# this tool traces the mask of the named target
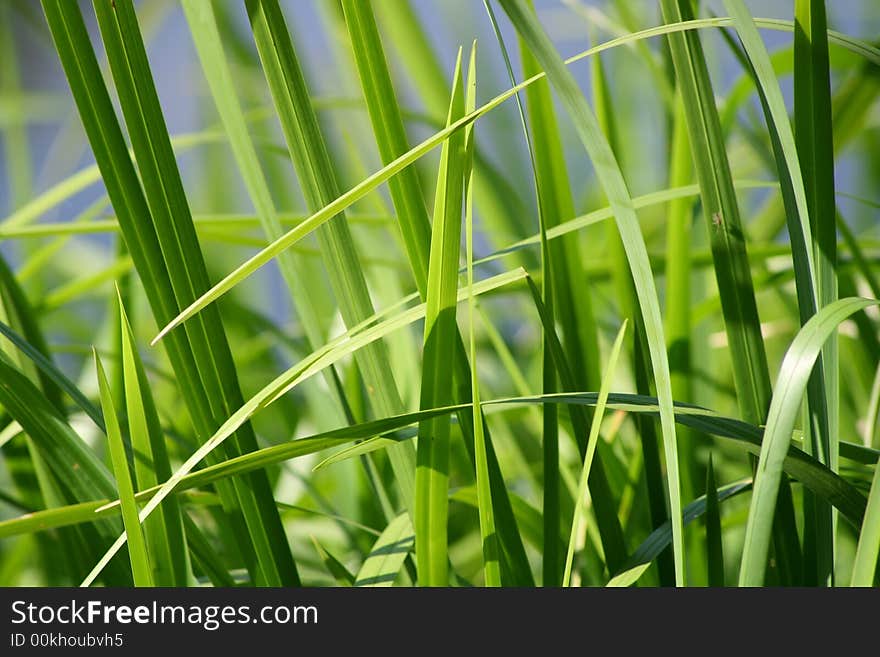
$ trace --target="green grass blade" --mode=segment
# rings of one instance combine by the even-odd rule
[[[429,28],[421,23],[412,2],[408,0],[380,0],[372,4],[384,37],[394,58],[416,90],[421,102],[438,124],[442,125],[446,116],[451,87],[438,50],[433,47]],[[482,210],[488,240],[512,238],[522,232],[526,216],[517,189],[512,187],[503,170],[494,165],[491,158],[477,146],[474,153],[476,175],[474,185],[475,205]],[[497,132],[488,136],[493,142],[498,136]]]
[[[404,126],[373,13],[371,3],[344,0],[342,6],[367,107],[382,162],[387,165],[410,150]],[[404,240],[405,249],[420,297],[426,298],[431,229],[416,169],[409,166],[387,181]],[[528,563],[488,430],[485,426],[481,429],[485,443],[489,482],[497,516],[497,530],[505,558],[502,562],[502,573],[511,584],[528,585],[532,583]],[[471,400],[472,373],[464,343],[459,337],[453,357],[457,400],[462,403]],[[459,414],[459,425],[465,438],[465,446],[476,465],[477,435],[470,435],[474,421],[471,413],[465,410]],[[477,204],[481,202],[481,180],[478,174],[473,190]],[[405,16],[409,8],[405,3],[395,17]],[[441,82],[439,78],[429,83],[433,90]]]
[[[370,552],[357,574],[354,585],[360,587],[388,587],[392,586],[414,544],[414,535],[410,517],[406,514],[401,514],[392,521],[377,539]]]
[[[338,586],[352,586],[355,582],[355,576],[349,572],[347,568],[340,561],[318,542],[313,536],[312,541],[315,548],[328,572],[333,576]]]
[[[422,409],[446,405],[452,402],[452,372],[448,365],[449,354],[456,348],[456,299],[461,235],[463,178],[466,154],[466,145],[463,133],[456,133],[443,145],[436,189],[426,301],[422,378],[420,405]],[[450,424],[447,416],[426,421],[420,428],[417,455],[414,525],[416,541],[416,561],[419,583],[423,586],[444,586],[448,584],[447,528]],[[464,92],[461,77],[461,50],[455,66],[453,90],[447,122],[451,124],[464,113]]]
[[[770,130],[771,142],[778,169],[792,250],[800,320],[803,325],[819,308],[817,271],[813,255],[814,241],[812,230],[814,208],[809,207],[794,137],[782,94],[775,77],[769,55],[747,10],[740,0],[726,0],[748,60],[747,64],[755,77],[763,110]],[[825,581],[832,577],[833,545],[831,508],[807,497],[804,501],[806,517],[804,554],[807,565],[807,581]],[[810,416],[808,448],[824,462],[829,463],[830,438],[829,401],[824,359],[820,359],[808,385],[808,411]]]
[[[76,401],[84,402],[94,411],[93,407],[76,387],[52,363],[49,350],[35,314],[16,278],[8,267],[4,259],[0,257],[0,318],[10,326],[0,322],[0,331],[8,339],[0,347],[13,363],[37,385],[51,405],[66,415],[61,391],[67,391]],[[59,489],[59,482],[46,463],[33,439],[25,434],[22,440],[11,442],[3,441],[3,457],[12,483],[15,487],[22,503],[30,510],[61,505],[70,500]],[[41,537],[37,541],[48,576],[57,575],[64,581],[69,581],[70,574],[86,571],[89,567],[89,550],[82,536],[76,532],[62,531],[55,537]],[[8,431],[17,424],[6,415],[3,421]],[[104,427],[98,410],[93,417],[99,418],[99,426]]]
[[[148,381],[120,295],[118,301],[121,342],[122,376],[129,436],[134,457],[134,473],[138,490],[151,488],[168,479],[172,472],[162,429]],[[165,501],[157,510],[155,514],[144,522],[143,530],[150,548],[154,566],[153,574],[156,586],[185,586],[188,580],[188,569],[186,543],[179,504],[174,498]]]
[[[96,350],[94,355],[103,413],[106,419],[109,447],[121,505],[121,511],[129,548],[129,553],[135,587],[154,587],[153,572],[143,533],[138,517],[138,508],[134,496],[134,490],[115,404],[111,396],[109,383]]]
[[[692,296],[694,271],[692,262],[694,215],[694,203],[692,198],[682,198],[669,202],[666,236],[666,250],[665,329],[670,362],[671,383],[673,398],[677,400],[693,400],[692,355]],[[669,180],[670,188],[689,184],[694,176],[684,105],[680,89],[676,89],[671,112],[672,130],[669,146]],[[700,466],[693,448],[698,439],[685,429],[678,433],[679,448],[683,465],[681,477],[683,499],[691,499],[695,494]],[[690,534],[691,558],[691,584],[695,576],[701,569],[699,561],[702,550],[697,533],[692,530]]]
[[[495,516],[491,487],[478,372],[475,330],[475,312],[476,298],[474,294],[473,255],[474,234],[473,221],[473,189],[474,175],[472,162],[475,140],[474,131],[472,126],[466,134],[466,162],[464,175],[465,201],[466,257],[468,296],[469,354],[473,366],[471,370],[471,384],[473,411],[473,426],[477,500],[484,569],[484,582],[486,587],[498,587],[502,585],[499,557],[498,537],[496,533]],[[476,41],[470,55],[464,112],[473,111],[476,103]]]
[[[370,4],[353,0],[343,0],[342,5],[353,49],[353,54],[359,73],[369,115],[382,161],[386,165],[410,149],[399,107],[372,8]],[[405,169],[387,182],[417,287],[423,295],[427,287],[428,259],[428,245],[430,241],[430,226],[417,171],[411,167]]]
[[[638,295],[628,261],[625,246],[614,222],[606,224],[606,246],[611,273],[611,280],[620,316],[631,319],[633,323],[632,365],[637,393],[650,394],[650,361],[647,357],[644,325],[639,308]],[[647,488],[650,519],[653,527],[661,526],[669,517],[667,507],[662,465],[655,424],[651,418],[640,416],[636,420],[642,455],[644,475]],[[597,56],[590,61],[593,93],[597,122],[615,155],[621,150],[621,133],[618,129],[614,106],[601,57]],[[675,576],[672,555],[668,552],[658,557],[657,564],[661,587],[674,585]]]
[[[874,474],[868,499],[867,507],[861,529],[854,562],[852,576],[850,585],[854,587],[869,587],[874,585],[875,574],[880,550],[880,466],[875,466]]]
[[[708,586],[713,587],[724,587],[724,563],[718,490],[716,486],[713,462],[711,454],[707,465],[706,482],[705,505],[706,527],[705,531],[708,572]]]
[[[575,511],[572,523],[562,583],[563,588],[570,586],[573,560],[577,537],[581,531],[580,526],[585,511],[588,479],[598,439],[605,408],[607,401],[618,358],[622,347],[627,325],[624,321],[613,344],[602,380],[590,429],[590,433],[587,446],[587,453],[582,470],[576,500]]]
[[[607,586],[612,587],[627,587],[636,582],[650,565],[653,560],[667,548],[672,539],[671,524],[668,522],[658,528],[636,549],[631,558],[621,571],[610,580]],[[724,486],[716,490],[716,497],[719,503],[731,498],[752,488],[752,483],[749,479]],[[705,495],[686,506],[683,513],[685,522],[688,523],[708,512],[708,501]]]
[[[826,306],[810,319],[798,333],[787,352],[779,373],[768,417],[748,520],[739,581],[741,586],[758,586],[763,583],[774,512],[782,468],[781,464],[791,439],[791,434],[811,371],[825,341],[842,321],[854,313],[879,302],[849,297]]]
[[[227,64],[221,37],[211,3],[188,0],[183,6],[200,61],[244,183],[263,231],[270,241],[279,238],[283,233],[282,219],[277,211],[255,147],[247,128],[246,118],[239,102],[231,72]],[[306,278],[305,271],[299,267],[291,254],[281,254],[278,258],[279,268],[310,342],[318,345],[322,340],[322,333],[317,316],[306,287],[303,282]]]
[[[542,548],[542,583],[544,587],[558,586],[561,575],[560,550],[556,535],[561,522],[561,487],[559,457],[559,429],[557,408],[553,405],[542,408],[542,514],[546,541]],[[526,119],[526,114],[519,93],[515,99],[528,153],[536,193],[539,229],[542,281],[542,300],[549,315],[554,315],[555,299],[561,286],[555,282],[557,275],[552,269],[556,261],[551,259],[547,238],[547,218],[544,206],[545,201],[542,184],[550,184],[550,179],[539,178],[535,150]],[[548,337],[544,334],[542,342],[542,391],[547,395],[557,390],[557,377],[553,359],[548,343]],[[484,5],[486,9],[502,54],[510,83],[516,87],[516,80],[506,46],[490,3],[484,0]],[[582,361],[578,361],[574,371],[579,372]],[[542,332],[555,329],[542,326]],[[563,272],[563,281],[567,280],[567,272]],[[538,67],[531,59],[532,68]],[[560,180],[561,184],[567,184],[567,180]],[[525,74],[529,73],[526,61]],[[572,302],[568,296],[564,301]],[[576,306],[572,303],[568,308]]]
[[[814,280],[818,309],[838,299],[837,276],[837,231],[834,171],[834,145],[826,13],[824,0],[798,0],[795,4],[794,91],[794,118],[796,143],[812,233],[812,248],[814,264]],[[817,417],[818,429],[812,431],[809,449],[834,470],[838,469],[839,453],[839,370],[837,335],[835,331],[826,344],[814,376],[817,380],[810,401],[810,412]],[[817,578],[819,582],[833,584],[834,576],[836,518],[826,504],[815,509],[817,538]]]
[[[33,345],[7,325],[0,321],[0,333],[10,341],[25,356],[59,389],[67,393],[80,409],[89,416],[99,429],[104,430],[104,420],[101,412],[63,372],[57,368],[41,349]]]
[[[0,327],[5,337],[17,347],[35,366],[31,379],[38,383],[49,401],[57,408],[62,409],[62,391],[67,392],[75,401],[88,403],[75,385],[69,382],[51,362],[50,353],[33,308],[16,278],[4,259],[0,256],[0,302],[2,306],[3,319],[8,326],[4,324]],[[102,427],[102,422],[98,419],[98,425]],[[100,417],[99,411],[93,417]]]
[[[674,535],[673,548],[677,584],[684,584],[684,546],[682,538],[681,508],[678,469],[678,462],[668,364],[659,305],[644,241],[642,237],[630,194],[613,154],[599,127],[595,116],[578,88],[574,78],[565,66],[535,18],[518,2],[502,0],[502,5],[517,29],[548,74],[548,79],[560,95],[561,100],[574,121],[580,138],[591,157],[600,181],[612,207],[627,253],[644,321],[661,411],[661,427],[666,458],[669,500]]]
[[[743,419],[756,424],[765,420],[771,393],[769,374],[746,249],[742,225],[714,96],[699,36],[693,32],[670,34],[668,38],[680,90],[682,94],[696,173],[700,187],[704,215],[708,226],[729,346],[738,401]],[[692,18],[690,3],[678,0],[660,0],[664,18],[669,24]]]
[[[247,0],[246,4],[256,44],[292,159],[310,211],[317,213],[339,195],[333,167],[309,95],[305,80],[280,7],[277,0]],[[349,328],[373,314],[373,306],[352,236],[344,215],[340,210],[327,217],[328,221],[316,231],[323,258],[327,264],[329,279],[345,323]],[[378,342],[367,346],[355,356],[375,412],[385,415],[401,411],[401,403],[384,343]],[[410,445],[395,447],[389,454],[404,503],[412,511],[414,492],[413,476],[415,456]]]
[[[114,4],[97,1],[93,3],[142,179],[146,196],[177,303],[182,305],[210,286],[206,268],[194,229],[187,200],[176,164],[133,5],[129,0],[123,0]],[[292,585],[298,583],[298,576],[266,476],[256,475],[245,481],[233,481],[255,557],[254,582]],[[215,313],[190,328],[190,344],[196,363],[198,377],[213,419],[240,401],[241,395],[230,350],[219,314]],[[250,427],[243,427],[227,448],[235,452],[255,449],[257,441]]]

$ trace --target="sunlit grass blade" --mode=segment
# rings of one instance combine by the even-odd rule
[[[121,368],[128,430],[134,462],[134,473],[138,491],[151,488],[168,479],[172,472],[165,442],[165,438],[155,406],[149,383],[140,358],[120,293],[118,300],[122,364]],[[187,584],[189,567],[180,507],[176,499],[171,498],[162,504],[154,515],[145,521],[143,527],[152,560],[155,586],[183,586]]]
[[[586,507],[587,483],[597,443],[607,401],[626,330],[628,322],[624,321],[612,346],[602,379],[590,430],[587,446],[587,451],[582,470],[577,495],[575,501],[575,510],[572,522],[563,576],[561,586],[566,587],[570,586],[572,568],[577,537],[580,532],[580,527]]]
[[[468,295],[469,355],[473,366],[471,370],[471,385],[475,466],[478,509],[484,568],[484,582],[487,587],[497,587],[502,585],[499,557],[498,537],[496,533],[495,510],[493,505],[489,467],[478,371],[475,329],[475,310],[476,300],[473,290],[474,283],[473,264],[474,231],[473,222],[474,207],[473,194],[474,173],[473,168],[473,154],[475,146],[475,132],[472,125],[465,133],[466,144],[465,165],[463,173],[466,237],[466,260]],[[465,112],[472,112],[476,103],[476,41],[471,50],[465,94]]]
[[[665,303],[665,326],[670,363],[672,397],[677,400],[693,400],[692,357],[692,335],[693,271],[692,252],[695,241],[693,233],[695,212],[693,199],[685,197],[671,201],[668,206],[668,217],[666,234]],[[669,187],[681,186],[692,182],[694,175],[682,90],[676,88],[671,111],[672,131],[669,141]],[[685,429],[678,433],[679,448],[683,465],[681,474],[682,496],[687,500],[694,496],[701,466],[693,449],[698,439]],[[700,556],[702,552],[697,533],[691,530],[689,537],[691,567],[689,573],[692,583],[700,582]]]
[[[459,267],[466,145],[463,133],[456,133],[443,145],[436,189],[427,285],[420,409],[447,405],[452,402],[452,371],[448,366],[449,355],[456,347],[456,292]],[[450,425],[448,416],[430,420],[420,425],[417,455],[414,526],[416,545],[416,561],[419,583],[423,586],[444,586],[448,584],[447,528]],[[461,50],[455,68],[453,88],[447,123],[451,124],[464,113],[464,91],[461,76]]]
[[[855,298],[847,298],[826,306],[810,319],[799,332],[786,353],[777,380],[765,431],[746,531],[739,581],[741,586],[758,586],[763,584],[771,530],[782,468],[781,463],[791,439],[791,434],[811,371],[824,343],[841,322],[854,313],[879,302]]]
[[[614,156],[598,125],[596,118],[549,39],[535,19],[520,2],[501,0],[502,5],[516,28],[543,67],[575,124],[575,128],[595,167],[596,173],[612,208],[625,246],[643,317],[657,391],[660,402],[661,428],[666,459],[668,491],[674,538],[673,543],[676,584],[684,585],[684,546],[682,538],[681,510],[677,452],[667,356],[659,304],[644,241],[642,237],[630,194]]]
[[[111,396],[109,383],[97,352],[94,355],[102,408],[106,421],[108,442],[121,505],[121,511],[128,543],[134,586],[149,587],[154,586],[153,572],[142,529],[138,517],[138,508],[134,496],[134,490],[115,404]]]
[[[855,557],[850,585],[856,587],[869,587],[874,585],[876,569],[880,552],[880,467],[876,465],[869,495],[867,507],[861,529]]]
[[[402,514],[396,518],[389,524],[376,541],[366,559],[357,574],[354,585],[360,587],[388,587],[392,586],[414,544],[414,535],[410,517],[406,514]]]

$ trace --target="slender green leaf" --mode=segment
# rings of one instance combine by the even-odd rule
[[[743,586],[759,586],[764,579],[770,535],[784,456],[790,443],[792,430],[812,368],[826,339],[842,321],[854,313],[879,302],[855,298],[847,298],[826,306],[810,319],[798,333],[786,353],[777,380],[765,431],[746,531],[739,582]]]
[[[436,190],[427,286],[420,409],[449,405],[452,401],[452,372],[448,365],[449,354],[456,348],[456,300],[461,236],[463,180],[466,152],[466,145],[463,133],[457,133],[443,144]],[[416,542],[416,560],[419,582],[423,586],[444,586],[448,584],[447,528],[450,424],[447,416],[426,421],[420,425],[417,456],[414,523]],[[461,54],[459,50],[447,123],[451,124],[464,113],[464,93],[461,77]]]
[[[414,535],[412,525],[408,514],[402,514],[391,521],[375,542],[367,558],[358,572],[353,586],[377,587],[391,587],[408,555],[413,550],[414,542]]]
[[[171,469],[164,436],[148,381],[137,349],[120,294],[118,300],[121,339],[122,375],[128,429],[134,460],[134,472],[138,491],[153,487],[171,477]],[[153,562],[154,581],[157,586],[185,586],[188,579],[188,569],[186,543],[179,505],[176,499],[170,498],[159,507],[154,515],[146,520],[143,527]]]
[[[705,500],[706,532],[705,530],[708,572],[708,585],[712,587],[724,587],[724,563],[718,490],[716,486],[713,462],[711,453],[707,467]]]
[[[575,511],[572,523],[562,583],[563,588],[570,586],[572,567],[577,536],[580,532],[580,524],[586,508],[587,483],[598,439],[603,416],[616,366],[628,323],[624,321],[612,346],[597,398],[596,408],[591,425],[587,448],[587,453],[582,470],[576,500]]]
[[[134,490],[115,404],[111,396],[109,383],[96,350],[94,354],[102,407],[107,426],[107,434],[113,467],[121,503],[121,511],[129,546],[129,553],[135,586],[150,587],[154,585],[153,572],[144,537],[138,517],[138,508],[134,496]]]
[[[635,551],[625,567],[608,582],[608,587],[627,587],[636,582],[650,565],[653,560],[669,545],[672,539],[671,524],[667,522],[661,527],[656,529]],[[751,489],[752,485],[751,479],[723,486],[715,492],[719,503]],[[702,496],[684,508],[684,523],[688,523],[707,512],[708,504],[706,496]]]

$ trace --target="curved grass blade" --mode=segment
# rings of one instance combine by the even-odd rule
[[[878,305],[877,301],[848,297],[826,306],[810,319],[798,333],[787,351],[778,376],[768,418],[755,480],[755,488],[751,503],[742,558],[739,582],[741,586],[758,586],[763,583],[770,536],[784,456],[791,440],[791,435],[810,373],[824,343],[836,327],[845,319],[854,313],[873,305]]]
[[[759,95],[770,132],[771,142],[778,169],[792,250],[800,320],[802,325],[820,308],[818,273],[813,251],[816,246],[813,227],[818,222],[814,214],[817,208],[809,206],[799,155],[781,90],[777,82],[767,50],[744,4],[739,0],[725,0],[746,54],[748,67],[756,79]],[[824,582],[832,579],[833,541],[831,508],[808,497],[804,500],[806,519],[804,550],[808,582]],[[830,455],[831,446],[829,404],[833,395],[828,386],[835,377],[826,372],[824,358],[819,358],[807,388],[809,421],[807,449],[825,463],[831,464]],[[832,214],[829,219],[834,227],[833,188],[832,184]],[[796,55],[801,50],[800,46],[795,49]],[[828,155],[834,160],[830,149]]]
[[[639,309],[638,293],[628,262],[625,245],[614,222],[605,225],[606,242],[605,246],[608,256],[611,282],[619,315],[633,321],[633,338],[631,358],[631,365],[637,393],[650,394],[651,365],[647,353],[644,322]],[[636,430],[639,435],[644,477],[646,483],[649,516],[652,527],[660,526],[669,518],[666,499],[663,470],[655,424],[652,418],[645,416],[635,418]],[[613,153],[620,153],[621,135],[617,127],[616,115],[601,56],[596,56],[590,60],[592,90],[598,125],[607,139]],[[657,564],[660,586],[674,585],[675,580],[673,555],[668,552],[658,557]],[[678,435],[675,440],[680,444]]]
[[[560,501],[561,493],[559,457],[559,429],[557,408],[553,405],[542,408],[542,514],[544,525],[543,535],[548,538],[542,548],[542,585],[546,587],[557,586],[561,577],[559,544],[556,538],[557,529],[561,523]],[[554,299],[564,287],[556,281],[557,275],[552,268],[557,261],[551,260],[546,234],[547,220],[542,183],[550,183],[539,176],[535,150],[526,119],[525,111],[519,93],[515,99],[527,150],[535,189],[539,227],[542,300],[549,316],[554,316]],[[542,325],[542,392],[546,394],[556,392],[557,376],[546,333],[556,327]],[[507,49],[490,2],[483,1],[503,57],[510,84],[516,87],[516,81]],[[533,58],[529,58],[528,49],[523,49],[526,58],[524,68],[525,75],[529,74],[528,65],[537,68]],[[566,180],[560,180],[560,184],[568,185]]]

